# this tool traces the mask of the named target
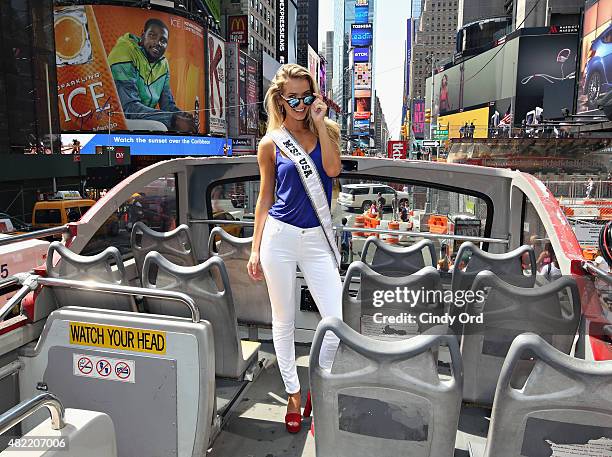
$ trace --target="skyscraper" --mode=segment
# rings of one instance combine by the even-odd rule
[[[322,50],[324,52],[325,58],[327,62],[326,73],[326,84],[328,95],[333,94],[333,84],[334,56],[334,31],[327,31],[326,36],[326,40],[324,46]]]

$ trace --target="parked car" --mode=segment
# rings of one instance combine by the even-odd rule
[[[588,104],[593,108],[597,106],[598,99],[603,95],[612,89],[612,24],[592,42],[586,56],[587,62],[585,68],[585,72],[583,92],[587,97]]]
[[[219,224],[219,226],[223,228],[223,230],[232,235],[236,237],[243,237],[244,233],[242,225],[238,224],[227,223]],[[238,221],[241,219],[235,218],[232,214],[226,211],[218,211],[213,213],[213,220],[234,221],[234,220]],[[215,242],[220,240],[216,239]]]
[[[385,201],[385,207],[391,208],[393,201],[397,195],[398,204],[409,202],[409,194],[405,192],[395,190],[388,185],[368,183],[370,184],[351,184],[343,185],[337,199],[338,204],[350,210],[355,209],[365,211],[369,208],[372,203],[376,201],[378,193],[381,193]]]

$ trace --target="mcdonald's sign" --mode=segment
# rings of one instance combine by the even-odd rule
[[[228,35],[229,41],[238,43],[241,45],[246,45],[248,42],[248,19],[247,15],[242,15],[238,16],[228,16],[227,20],[228,22]]]

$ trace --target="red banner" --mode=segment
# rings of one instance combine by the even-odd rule
[[[388,141],[387,148],[388,158],[397,159],[407,159],[408,143],[405,141]]]

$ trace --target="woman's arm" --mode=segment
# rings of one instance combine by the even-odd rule
[[[324,122],[316,125],[317,130],[321,147],[323,168],[329,177],[337,177],[341,171],[341,166],[340,151],[331,139],[328,132],[327,127]]]
[[[275,175],[275,144],[269,137],[265,136],[260,142],[257,155],[261,178],[259,194],[255,210],[254,230],[251,254],[247,267],[249,275],[254,279],[259,280],[263,280],[263,274],[259,261],[259,253],[262,235],[268,212],[274,201]]]

